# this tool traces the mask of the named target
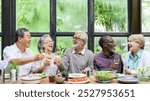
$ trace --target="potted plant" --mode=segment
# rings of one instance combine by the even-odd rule
[[[68,81],[68,71],[65,70],[61,72],[62,75],[65,79],[65,81]]]
[[[17,76],[18,72],[18,66],[17,68],[18,64],[16,63],[12,63],[14,64],[9,64],[10,72],[9,70],[10,74],[10,80],[11,78],[12,82],[16,82],[17,80],[18,74]]]
[[[50,73],[49,74],[49,82],[54,82],[55,80],[54,81],[56,73],[52,72]]]

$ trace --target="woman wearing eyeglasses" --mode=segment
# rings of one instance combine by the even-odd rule
[[[53,54],[53,50],[54,42],[50,36],[51,35],[46,34],[42,36],[41,36],[38,43],[38,48],[39,52],[45,55],[45,56],[44,60],[40,62],[42,66],[42,63],[45,61],[50,61],[50,64],[45,68],[41,68],[40,72],[41,72],[45,71],[43,72],[47,74],[53,73],[56,73],[56,75],[59,71],[57,65],[54,64],[54,60],[57,56],[54,52]]]

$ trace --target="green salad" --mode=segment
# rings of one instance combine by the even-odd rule
[[[40,77],[44,78],[48,76],[48,75],[43,72],[44,73],[39,74]]]
[[[96,71],[95,77],[97,81],[109,81],[113,79],[113,75],[112,72],[106,71],[98,71],[97,73]]]

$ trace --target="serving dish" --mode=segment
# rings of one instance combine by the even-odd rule
[[[97,81],[95,82],[102,83],[111,83],[113,81],[109,80],[105,80],[107,81]]]
[[[70,79],[69,82],[71,84],[84,84],[89,82],[91,80],[87,79],[84,81],[80,81],[72,82]]]
[[[139,79],[132,76],[130,77],[121,77],[117,78],[117,79],[119,83],[130,84],[134,84],[139,82]]]
[[[42,77],[41,77],[36,74],[34,75],[35,74],[31,74],[21,77],[21,80],[23,84],[37,84],[41,83],[41,81]]]
[[[71,73],[70,75],[69,73],[69,78],[79,78],[86,77],[86,74],[80,73]]]
[[[103,81],[111,81],[114,77],[112,72],[106,71],[99,71],[94,74],[94,75],[96,79],[96,81],[100,82]]]

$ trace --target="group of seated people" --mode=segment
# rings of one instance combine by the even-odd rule
[[[50,35],[46,34],[39,38],[38,45],[39,54],[34,55],[31,49],[29,48],[31,40],[31,35],[28,29],[24,28],[19,28],[15,33],[15,42],[13,45],[5,47],[3,51],[3,58],[4,58],[0,63],[1,68],[6,69],[10,66],[8,65],[11,64],[17,63],[18,73],[19,76],[26,75],[32,73],[41,73],[43,72],[47,74],[53,72],[57,74],[61,72],[62,71],[67,71],[70,73],[86,73],[88,69],[92,71],[91,72],[95,70],[100,71],[104,70],[105,71],[112,71],[118,73],[124,73],[132,74],[134,69],[135,71],[137,67],[143,67],[150,66],[150,53],[146,52],[144,49],[145,43],[144,36],[141,34],[133,34],[129,36],[128,41],[129,52],[127,54],[125,59],[122,59],[121,55],[115,51],[115,43],[112,37],[110,36],[102,36],[99,40],[99,45],[102,49],[98,54],[94,55],[92,51],[84,47],[88,41],[88,37],[87,33],[83,32],[75,32],[74,36],[73,37],[73,43],[72,47],[66,50],[63,57],[62,58],[55,53],[53,53],[53,50],[54,42],[50,36]]]

